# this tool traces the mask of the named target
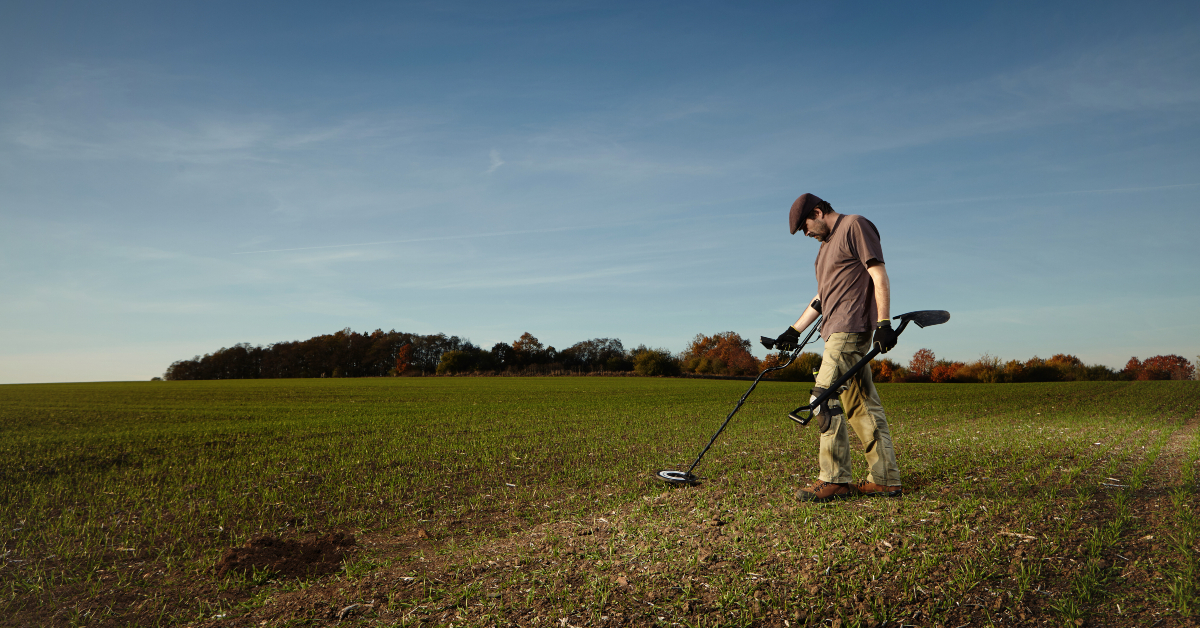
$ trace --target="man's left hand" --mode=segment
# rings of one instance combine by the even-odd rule
[[[795,349],[799,343],[799,332],[793,327],[789,326],[786,331],[779,336],[775,341],[775,348],[781,351],[790,351]]]
[[[873,344],[879,347],[881,353],[886,353],[897,344],[898,335],[896,331],[892,329],[890,320],[878,321],[873,340]]]

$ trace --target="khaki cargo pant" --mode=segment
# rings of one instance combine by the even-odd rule
[[[866,366],[847,382],[847,390],[839,397],[845,413],[834,416],[828,429],[820,437],[820,480],[836,483],[852,482],[850,447],[846,423],[852,426],[864,446],[868,472],[867,480],[882,485],[901,486],[900,476],[893,448],[890,432],[878,393],[874,385],[870,368]],[[816,379],[816,387],[827,388],[862,358],[870,349],[871,332],[858,333],[836,332],[826,340],[820,369]]]

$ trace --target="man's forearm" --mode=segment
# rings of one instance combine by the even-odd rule
[[[876,321],[882,321],[890,318],[890,283],[884,263],[878,263],[868,267],[868,272],[872,279],[874,284],[875,296],[877,307],[877,314]]]
[[[812,306],[812,302],[816,301],[818,297],[814,297],[813,299],[796,322],[791,326],[798,331],[802,331],[812,324],[813,321],[819,316],[819,312]]]

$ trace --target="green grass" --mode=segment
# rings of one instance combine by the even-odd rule
[[[784,413],[808,398],[805,384],[762,383],[697,470],[709,479],[699,487],[670,490],[650,478],[657,469],[687,467],[749,384],[741,381],[565,377],[344,379],[0,386],[0,584],[7,617],[55,625],[175,624],[203,618],[266,614],[288,592],[343,606],[377,600],[356,622],[528,623],[537,617],[579,625],[609,622],[720,625],[841,619],[848,625],[897,620],[920,625],[1035,621],[1168,625],[1197,615],[1197,428],[1200,388],[1195,382],[1107,382],[1004,385],[880,385],[909,495],[900,500],[853,500],[833,507],[797,505],[791,495],[816,474],[817,433],[788,422]],[[217,581],[211,568],[222,551],[261,534],[284,535],[349,529],[366,542],[333,584],[277,581],[262,573]],[[418,527],[433,539],[415,540]]]

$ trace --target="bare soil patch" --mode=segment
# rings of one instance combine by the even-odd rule
[[[301,540],[283,539],[272,536],[261,536],[250,540],[243,546],[229,549],[224,552],[215,567],[217,577],[222,578],[233,573],[248,575],[259,573],[286,578],[300,578],[330,574],[340,569],[348,550],[356,544],[355,535],[337,532]]]

